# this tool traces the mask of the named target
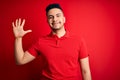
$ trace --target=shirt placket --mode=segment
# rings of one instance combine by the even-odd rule
[[[60,40],[57,36],[56,39],[56,47],[60,47]]]

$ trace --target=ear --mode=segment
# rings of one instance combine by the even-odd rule
[[[64,16],[63,18],[64,24],[66,22],[66,18]]]

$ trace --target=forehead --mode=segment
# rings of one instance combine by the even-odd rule
[[[55,15],[59,13],[59,14],[63,14],[62,10],[57,8],[54,8],[49,10],[47,15]]]

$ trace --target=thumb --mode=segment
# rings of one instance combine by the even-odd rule
[[[25,31],[25,33],[29,33],[33,31],[32,30],[29,30]]]

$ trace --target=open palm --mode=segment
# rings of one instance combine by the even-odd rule
[[[15,24],[13,21],[12,23],[14,36],[17,38],[21,38],[26,34],[30,32],[32,31],[30,30],[28,30],[24,31],[23,26],[24,28],[25,20],[24,18],[22,22],[21,23],[21,19],[16,19],[16,20]]]

